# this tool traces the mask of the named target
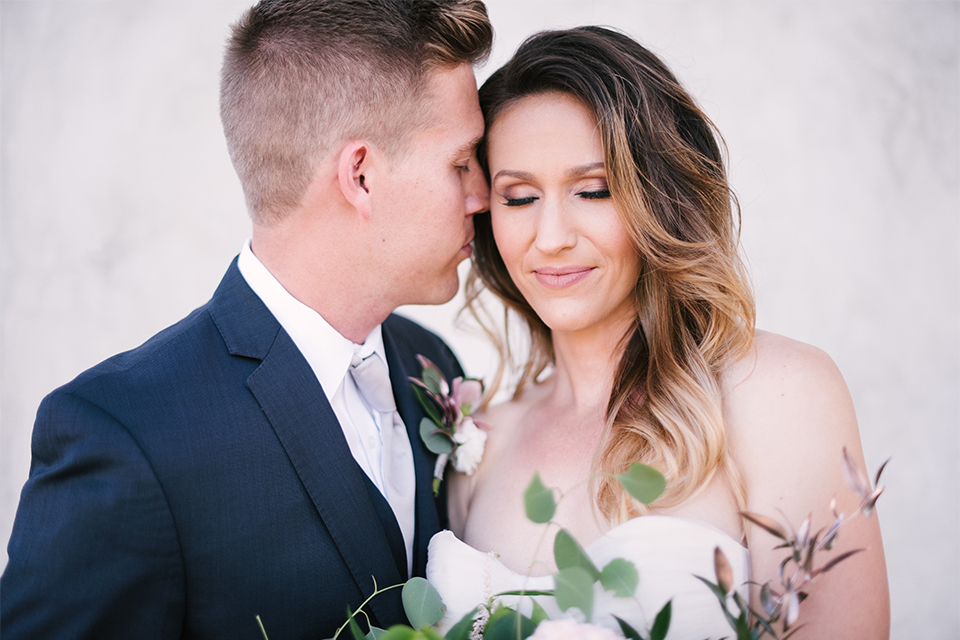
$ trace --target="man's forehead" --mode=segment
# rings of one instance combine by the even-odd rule
[[[419,134],[442,139],[442,145],[446,153],[459,156],[470,154],[483,134],[483,116],[480,110],[475,78],[472,67],[466,63],[456,66],[437,67],[426,72],[426,77],[421,88],[419,99],[422,116],[419,127]]]

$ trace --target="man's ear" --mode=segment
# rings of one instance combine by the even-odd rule
[[[338,166],[338,176],[340,188],[346,200],[354,206],[362,217],[369,219],[372,209],[370,191],[368,183],[368,174],[374,161],[372,150],[368,142],[361,141],[352,141],[341,150]]]

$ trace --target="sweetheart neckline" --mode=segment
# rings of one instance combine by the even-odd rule
[[[711,575],[714,568],[714,548],[720,547],[729,559],[735,582],[742,597],[747,598],[751,564],[749,553],[746,547],[712,524],[677,516],[649,515],[628,520],[614,527],[583,549],[598,568],[617,558],[622,558],[634,564],[641,576],[634,599],[621,599],[596,584],[594,613],[599,623],[616,631],[618,627],[611,616],[616,615],[637,628],[650,625],[642,610],[658,611],[670,599],[674,604],[674,613],[683,612],[671,628],[671,636],[688,640],[729,635],[729,629],[714,596],[695,576]],[[505,565],[496,553],[479,550],[456,537],[450,530],[443,530],[430,540],[427,577],[437,589],[448,608],[441,629],[447,629],[480,602],[488,602],[493,595],[515,592],[518,588],[528,592],[554,589],[554,580],[551,574],[535,575],[519,572]],[[534,596],[533,600],[540,603],[552,618],[570,617],[559,610],[553,599]],[[533,606],[521,597],[504,595],[500,601],[508,605]]]
[[[613,534],[618,530],[629,526],[633,527],[638,525],[634,523],[638,521],[655,522],[671,522],[686,525],[690,525],[698,528],[716,533],[738,546],[746,552],[749,551],[747,547],[724,531],[716,526],[701,520],[676,516],[662,515],[645,515],[635,517],[627,520],[613,527],[584,547],[585,550]]]
[[[688,526],[717,535],[736,546],[749,558],[749,549],[724,531],[713,525],[699,520],[663,515],[646,515],[629,519],[612,528],[584,547],[584,551],[589,554],[592,547],[606,540],[616,538],[623,530],[653,523],[665,524],[667,523]],[[445,530],[434,535],[437,537],[444,533],[449,533],[457,543],[474,553],[490,557],[494,562],[505,570],[519,577],[534,579],[549,577],[550,573],[539,576],[532,576],[517,572],[504,564],[495,551],[483,551],[472,546],[459,538],[451,531]]]

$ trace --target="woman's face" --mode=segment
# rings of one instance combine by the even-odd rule
[[[632,296],[640,271],[640,260],[623,227],[609,193],[600,134],[592,111],[570,95],[555,92],[527,97],[505,109],[494,122],[488,134],[488,158],[491,180],[491,221],[496,243],[512,280],[538,315],[554,333],[617,328],[622,332],[635,318]]]

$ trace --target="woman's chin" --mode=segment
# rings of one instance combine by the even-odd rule
[[[622,326],[628,327],[632,326],[635,315],[631,306],[622,304],[612,309],[603,309],[603,305],[585,303],[574,305],[565,305],[558,309],[559,305],[545,305],[533,306],[538,316],[550,330],[553,334],[587,334],[598,330],[607,332],[616,331]]]

